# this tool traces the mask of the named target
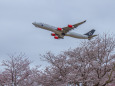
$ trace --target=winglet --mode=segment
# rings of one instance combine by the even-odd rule
[[[87,20],[83,21],[86,22],[86,21]]]
[[[73,25],[75,28],[82,24],[86,22],[86,20],[85,20],[81,22],[74,25]]]

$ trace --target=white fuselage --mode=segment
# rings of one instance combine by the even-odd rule
[[[69,32],[65,35],[68,36],[81,39],[88,39],[88,36],[86,35],[84,35],[72,32]]]
[[[60,35],[62,34],[62,32],[57,30],[57,27],[52,26],[47,24],[42,23],[38,23],[34,22],[35,23],[31,23],[36,27],[38,27],[43,29],[48,30]],[[65,33],[65,36],[68,36],[81,39],[88,39],[88,36],[86,35],[84,35],[72,32],[69,32]]]

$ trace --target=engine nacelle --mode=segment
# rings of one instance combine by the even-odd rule
[[[62,31],[62,28],[59,28],[58,26],[57,30]]]
[[[74,26],[69,24],[68,26],[69,28],[73,28]]]
[[[57,36],[53,37],[56,39],[59,39],[59,37]]]
[[[55,33],[51,33],[51,36],[55,36]]]

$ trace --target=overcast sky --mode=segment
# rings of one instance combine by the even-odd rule
[[[73,49],[77,47],[82,40],[69,37],[65,37],[62,41],[62,39],[58,40],[54,39],[51,35],[51,32],[37,28],[32,25],[32,22],[41,22],[49,24],[55,26],[60,27],[64,27],[68,25],[69,24],[73,24],[86,20],[88,21],[74,30],[72,31],[74,32],[83,34],[87,32],[92,29],[93,29],[97,30],[95,34],[103,34],[104,32],[109,33],[115,34],[115,0],[0,0],[0,62],[4,59],[8,59],[7,55],[10,54],[19,53],[21,52],[26,53],[30,60],[34,61],[33,62],[32,66],[37,65],[35,64],[42,65],[46,65],[46,63],[41,61],[40,60],[40,54],[44,54],[49,51],[50,51],[56,54],[60,53],[65,50],[71,48]]]

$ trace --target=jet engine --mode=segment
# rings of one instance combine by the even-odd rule
[[[69,28],[73,28],[74,26],[69,24],[68,26]]]
[[[56,39],[59,39],[59,37],[57,36],[53,37]]]
[[[51,33],[51,36],[55,36],[55,33]]]
[[[62,31],[62,28],[59,28],[58,26],[57,30]]]

